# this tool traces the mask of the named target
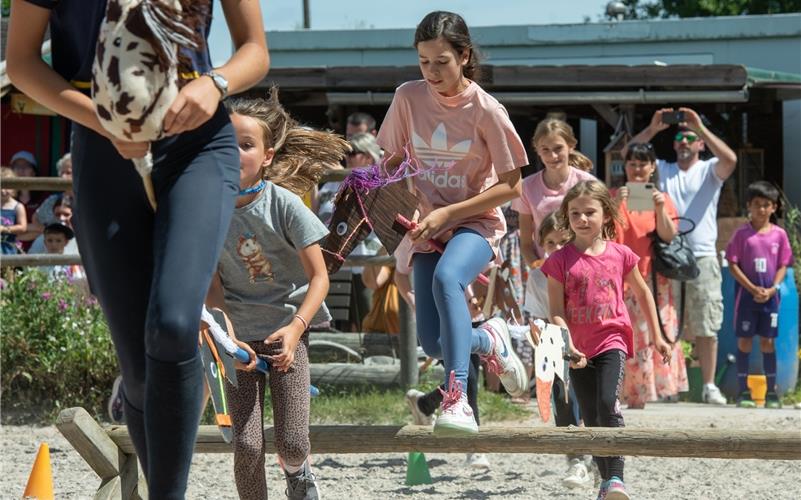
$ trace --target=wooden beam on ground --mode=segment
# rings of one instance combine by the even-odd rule
[[[397,453],[416,451],[435,453],[464,453],[469,452],[555,454],[575,453],[602,456],[635,456],[789,460],[801,460],[801,434],[797,431],[737,431],[718,429],[688,430],[633,428],[578,428],[482,427],[478,435],[463,437],[434,437],[429,426],[401,426],[313,425],[310,429],[312,452],[316,454]],[[205,453],[226,453],[232,451],[231,445],[224,443],[216,426],[200,426],[195,451]],[[133,447],[125,427],[114,427],[108,430],[109,437],[126,453],[133,453]],[[266,453],[275,453],[272,428],[265,428]]]

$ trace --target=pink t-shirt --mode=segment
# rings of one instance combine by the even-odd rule
[[[570,171],[567,179],[558,189],[552,190],[545,185],[543,178],[544,170],[528,177],[523,180],[521,197],[512,201],[512,208],[521,214],[531,215],[533,220],[532,231],[532,237],[537,255],[542,257],[545,253],[539,244],[538,229],[542,221],[551,213],[558,210],[568,190],[583,180],[597,180],[593,175],[574,167],[568,167]]]
[[[439,94],[423,80],[406,82],[396,89],[395,95],[377,137],[378,144],[390,154],[403,154],[406,147],[422,173],[413,177],[418,199],[421,219],[435,209],[457,203],[473,197],[497,183],[499,173],[505,173],[528,164],[525,148],[514,128],[504,107],[474,82],[456,96],[446,97]],[[499,207],[463,220],[449,220],[433,238],[438,238],[455,228],[470,228],[485,237],[496,254],[499,241],[506,233],[506,222]],[[423,242],[412,249],[412,253],[434,251]]]
[[[565,316],[575,347],[590,359],[604,352],[614,349],[619,349],[627,353],[628,357],[633,357],[633,333],[627,309],[623,299],[623,288],[625,277],[637,264],[639,257],[625,246],[607,240],[604,252],[596,257],[581,253],[570,243],[549,257],[541,268],[545,275],[553,278],[564,285]]]

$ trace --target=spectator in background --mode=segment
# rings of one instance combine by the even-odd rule
[[[11,158],[9,166],[12,168],[16,177],[36,177],[38,164],[36,159],[31,152],[22,150],[15,153]],[[26,212],[27,220],[31,221],[35,212],[45,197],[45,193],[40,191],[23,190],[19,190],[16,199],[24,205]],[[22,245],[25,252],[30,245],[29,241],[25,241]]]
[[[44,244],[47,254],[60,255],[65,254],[65,249],[70,242],[74,240],[74,233],[72,229],[64,223],[56,222],[47,225],[44,230],[43,235]],[[51,280],[67,279],[70,281],[86,278],[83,269],[78,265],[52,265],[48,266],[40,266],[39,269],[46,273]]]
[[[64,194],[51,209],[51,213],[47,217],[47,225],[56,224],[62,224],[72,229],[72,225],[71,221],[73,212],[72,207],[72,197],[68,195]],[[41,233],[33,242],[28,252],[33,254],[52,253],[47,251],[45,242],[46,236]],[[59,252],[69,255],[79,255],[79,252],[76,239],[72,238],[68,242],[63,252]]]
[[[19,244],[17,240],[18,235],[25,232],[27,227],[27,217],[24,205],[15,198],[17,194],[16,190],[3,187],[0,191],[0,236],[2,244],[2,255],[10,255],[20,253]],[[0,173],[0,178],[7,179],[16,177],[15,173],[11,168],[3,167]]]
[[[673,146],[677,159],[675,163],[657,159],[657,169],[659,177],[659,190],[668,194],[675,204],[679,215],[689,219],[695,224],[695,229],[687,235],[689,243],[696,257],[700,274],[698,278],[686,283],[686,306],[683,324],[686,329],[688,339],[695,339],[695,350],[700,362],[703,382],[702,400],[707,403],[725,405],[727,401],[714,382],[717,358],[717,335],[722,323],[723,315],[722,278],[716,248],[718,230],[717,221],[717,206],[722,186],[735,170],[737,157],[733,150],[706,127],[697,113],[689,108],[679,108],[678,128],[673,139]],[[671,127],[662,117],[674,112],[672,108],[665,108],[656,111],[647,127],[630,140],[630,144],[650,142],[656,134]],[[714,156],[705,160],[701,160],[701,154],[708,147]],[[678,230],[685,231],[690,230],[690,225],[682,221]]]
[[[349,141],[353,135],[361,133],[367,133],[375,136],[377,132],[376,127],[376,121],[370,114],[362,112],[355,112],[348,116],[346,124],[346,137]]]
[[[55,193],[48,196],[35,211],[28,225],[27,231],[19,238],[24,241],[35,241],[43,232],[45,225],[61,221],[54,215],[55,206],[59,204],[64,196],[72,196],[72,190],[71,188],[63,192]],[[71,153],[66,153],[56,164],[59,177],[69,180],[72,180],[72,168]]]
[[[653,203],[649,210],[631,210],[628,205],[629,189],[624,186],[617,190],[616,199],[619,204],[619,213],[623,222],[618,229],[616,241],[629,247],[640,257],[638,266],[643,278],[653,293],[663,334],[666,341],[672,344],[674,358],[669,366],[661,362],[662,356],[653,349],[642,305],[638,303],[632,289],[627,286],[624,292],[624,300],[629,312],[633,333],[634,356],[626,360],[625,375],[621,395],[630,409],[643,409],[647,401],[666,400],[677,401],[679,392],[688,391],[688,383],[684,358],[680,345],[677,341],[678,325],[671,280],[652,272],[651,245],[652,241],[650,234],[655,231],[661,240],[667,242],[671,241],[677,233],[673,219],[677,216],[676,209],[669,195],[654,189],[652,193]],[[654,149],[650,143],[640,144],[629,143],[625,158],[625,175],[628,183],[659,183]]]

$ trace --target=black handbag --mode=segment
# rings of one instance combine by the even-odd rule
[[[695,223],[689,219],[680,217],[672,219],[677,222],[683,220],[689,222],[692,226],[689,230],[677,233],[675,237],[669,242],[662,241],[655,230],[649,234],[652,240],[652,264],[656,272],[670,279],[681,281],[688,281],[696,279],[700,273],[694,254],[689,245],[686,235],[695,229]]]

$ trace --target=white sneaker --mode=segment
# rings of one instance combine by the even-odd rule
[[[468,402],[466,394],[462,391],[461,382],[455,380],[455,372],[451,370],[448,386],[448,392],[443,391],[444,398],[440,406],[440,413],[434,424],[433,433],[438,436],[462,436],[466,434],[474,434],[478,433],[478,427],[474,417],[473,411]]]
[[[468,453],[466,456],[465,464],[471,468],[489,470],[490,468],[490,464],[485,454],[481,453]]]
[[[573,489],[587,487],[593,485],[593,479],[583,461],[577,457],[569,461],[569,467],[565,477],[562,480],[563,485],[569,488]]]
[[[479,327],[487,332],[492,342],[492,350],[490,354],[482,357],[486,364],[487,368],[497,374],[507,392],[513,397],[519,397],[525,394],[528,388],[528,378],[523,364],[514,351],[506,322],[500,318],[492,318]]]
[[[433,425],[434,418],[433,415],[427,415],[420,410],[418,403],[419,399],[426,394],[416,389],[411,389],[405,394],[405,399],[411,411],[414,425],[429,426]]]
[[[722,394],[717,386],[713,384],[704,384],[702,392],[702,401],[705,403],[719,405],[727,405],[727,400]]]

